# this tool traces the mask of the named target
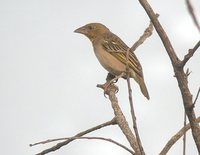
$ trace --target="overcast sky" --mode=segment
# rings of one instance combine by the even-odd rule
[[[29,144],[46,139],[72,136],[76,133],[107,121],[113,118],[113,113],[109,100],[104,97],[102,90],[96,88],[96,84],[105,82],[106,72],[95,58],[91,44],[87,38],[81,35],[72,32],[77,28],[91,22],[102,22],[130,46],[137,40],[149,23],[149,19],[137,0],[58,0],[0,0],[0,106],[0,120],[1,124],[0,131],[0,155],[33,155],[56,143],[29,148]],[[169,58],[155,30],[153,35],[141,46],[135,52],[142,65],[146,83],[151,98],[149,102],[141,93],[135,81],[131,80],[134,104],[136,112],[138,126],[144,148],[147,155],[155,155],[159,153],[166,143],[183,125],[183,105],[178,87]],[[193,47],[200,38],[199,32],[195,28],[186,8],[184,0],[164,0],[166,1],[148,0],[155,11],[160,14],[159,18],[171,41],[178,55],[182,58],[189,48]],[[61,155],[65,154],[72,155],[130,155],[124,150],[107,142],[92,140],[77,140],[55,152],[51,155]],[[187,66],[192,72],[189,78],[189,85],[194,97],[200,85],[200,52],[198,50]],[[99,136],[111,138],[129,147],[128,143],[117,126],[104,128],[87,136]],[[128,99],[126,81],[121,79],[116,83],[119,87],[118,99],[121,107],[131,125],[131,120]],[[197,150],[189,132],[188,131],[187,150],[188,155],[198,155]],[[170,150],[169,155],[178,155],[182,153],[182,139]],[[194,0],[193,3],[196,7],[196,13],[200,19],[200,1]],[[200,116],[200,99],[195,108],[196,114]]]

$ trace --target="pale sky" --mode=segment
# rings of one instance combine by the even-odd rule
[[[100,22],[106,25],[114,33],[121,37],[127,45],[131,46],[137,40],[149,23],[149,19],[137,0],[122,1],[118,0],[39,0],[0,0],[0,75],[0,120],[1,124],[0,131],[0,155],[33,155],[57,143],[32,147],[28,144],[52,138],[69,137],[79,132],[107,121],[113,118],[113,112],[109,100],[104,97],[102,90],[96,88],[96,84],[105,82],[106,72],[95,57],[91,44],[87,38],[72,32],[77,28],[91,22]],[[140,47],[135,52],[142,65],[146,83],[151,98],[150,102],[142,95],[136,82],[132,80],[133,97],[139,131],[146,155],[155,155],[159,153],[166,143],[183,125],[183,107],[180,93],[169,58],[155,30],[153,35]],[[183,0],[176,1],[170,0],[161,1],[151,0],[149,2],[156,12],[160,14],[159,19],[170,38],[178,56],[182,57],[187,53],[188,49],[194,47],[200,37],[199,33],[194,26]],[[108,142],[93,140],[77,140],[51,154],[56,155],[68,154],[73,155],[108,155],[130,155],[126,151]],[[189,77],[189,84],[191,91],[195,96],[200,85],[200,75],[199,68],[200,51],[198,50],[186,66],[193,72]],[[86,136],[100,136],[113,139],[129,147],[128,143],[117,126],[110,126],[92,133]],[[131,120],[128,99],[126,81],[121,79],[116,83],[119,87],[118,99],[121,107],[131,126]],[[188,132],[187,143],[187,155],[198,155],[190,132]],[[180,155],[182,151],[182,139],[170,149],[169,155]],[[200,19],[200,2],[196,0],[192,1],[195,7],[196,13]],[[197,116],[200,115],[199,99],[195,109]]]

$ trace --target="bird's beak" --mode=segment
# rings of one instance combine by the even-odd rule
[[[85,27],[81,27],[73,31],[76,33],[78,33],[85,34],[86,32],[86,31]]]

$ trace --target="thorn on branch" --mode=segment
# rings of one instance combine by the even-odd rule
[[[186,76],[188,77],[192,72],[191,70],[190,72],[188,67],[186,71]]]

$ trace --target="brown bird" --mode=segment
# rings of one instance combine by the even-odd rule
[[[94,52],[100,63],[109,73],[106,80],[110,80],[116,76],[120,75],[122,73],[126,73],[126,53],[129,48],[119,37],[111,32],[107,27],[100,23],[91,23],[86,25],[75,30],[74,32],[83,34],[89,38],[92,43],[94,50]],[[130,52],[129,56],[129,60],[130,76],[132,78],[138,83],[143,94],[147,99],[150,99],[144,80],[142,69],[141,65],[137,58],[133,52]]]

